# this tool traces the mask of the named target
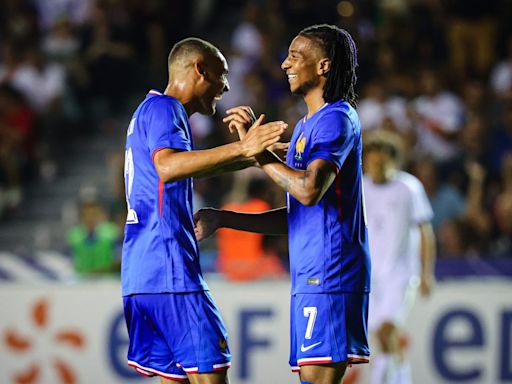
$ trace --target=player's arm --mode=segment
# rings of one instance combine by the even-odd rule
[[[339,112],[324,115],[314,138],[313,149],[313,160],[308,165],[306,170],[297,170],[287,165],[276,155],[268,150],[257,155],[256,159],[264,171],[284,190],[292,195],[305,206],[309,206],[317,204],[335,179],[339,168],[348,154],[354,139],[351,123],[347,115]],[[240,114],[233,110],[228,110],[229,115],[223,121],[230,123],[236,120],[236,114],[240,120]],[[250,129],[247,133],[242,129],[237,128],[240,139],[245,134],[250,134]]]
[[[196,239],[201,240],[208,237],[219,228],[229,228],[244,231],[272,235],[286,234],[288,230],[286,208],[284,207],[259,213],[243,213],[225,210],[220,210],[209,208],[199,210],[194,216]]]
[[[154,155],[154,165],[162,182],[166,183],[175,181],[186,178],[200,176],[209,173],[215,172],[230,164],[243,160],[247,160],[251,158],[273,144],[278,141],[286,126],[285,122],[272,122],[262,125],[263,114],[254,124],[248,133],[242,140],[211,149],[195,151],[181,151],[169,148],[159,149]]]
[[[283,162],[275,155],[268,150],[256,156],[256,157],[263,170],[284,190],[288,192],[304,205],[309,206],[317,204],[330,186],[336,177],[337,169],[331,162],[323,159],[317,159],[312,161],[308,166],[306,170],[297,170],[290,167]]]
[[[216,169],[213,171],[206,171],[198,173],[193,177],[198,178],[207,178],[221,175],[225,173],[233,172],[245,169],[253,166],[257,166],[258,164],[255,158],[253,157],[246,159],[242,159],[236,160]]]
[[[434,267],[436,256],[435,235],[432,226],[430,222],[426,222],[419,225],[420,233],[420,239],[421,243],[420,250],[421,266],[420,287],[420,291],[423,296],[428,296],[431,292],[434,281]]]

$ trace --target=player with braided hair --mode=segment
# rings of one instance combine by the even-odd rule
[[[315,25],[302,30],[298,35],[314,40],[332,59],[331,69],[327,74],[323,97],[326,102],[334,102],[342,99],[348,102],[355,108],[356,106],[356,98],[354,88],[357,78],[355,70],[357,66],[356,48],[353,40],[348,32],[342,29],[326,25]]]
[[[293,40],[281,68],[286,72],[292,94],[302,95],[309,112],[295,127],[285,163],[268,151],[258,154],[256,158],[265,172],[287,193],[287,207],[256,214],[249,214],[211,209],[201,210],[196,215],[196,236],[200,239],[208,236],[220,227],[270,234],[288,233],[292,287],[291,308],[291,343],[290,364],[293,370],[299,372],[302,383],[327,384],[340,384],[348,363],[368,363],[367,325],[368,299],[370,280],[370,260],[362,190],[362,139],[360,121],[354,108],[357,59],[355,44],[347,31],[331,25],[315,25],[303,30]],[[235,123],[248,113],[244,109],[234,108],[224,120]],[[242,139],[245,133],[244,129],[237,129]]]

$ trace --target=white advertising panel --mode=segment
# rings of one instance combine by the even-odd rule
[[[78,384],[157,383],[158,379],[147,379],[137,375],[126,364],[127,336],[123,317],[119,281],[84,282],[69,284],[30,284],[12,283],[0,285],[0,383]],[[408,325],[412,366],[415,383],[474,383],[491,384],[512,382],[512,281],[479,281],[439,283],[435,293],[429,300],[418,299],[412,311]],[[289,282],[271,282],[240,285],[214,281],[209,284],[224,317],[230,337],[229,342],[233,357],[230,379],[232,384],[287,384],[298,383],[296,376],[290,373],[288,365]]]

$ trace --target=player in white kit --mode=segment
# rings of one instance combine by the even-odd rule
[[[365,174],[363,182],[367,214],[372,271],[369,316],[369,330],[378,341],[380,350],[373,359],[371,378],[371,384],[402,384],[411,382],[410,371],[404,354],[403,339],[400,331],[415,293],[419,289],[422,296],[429,296],[432,287],[433,277],[433,265],[435,258],[435,240],[431,224],[433,212],[422,184],[416,177],[399,169],[401,146],[400,137],[390,132],[375,132],[364,139],[364,166]]]

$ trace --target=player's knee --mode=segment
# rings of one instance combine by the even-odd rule
[[[399,334],[398,329],[396,325],[390,322],[385,322],[378,328],[377,335],[383,351],[386,352],[391,352],[395,351],[398,346],[398,342],[397,344]]]

